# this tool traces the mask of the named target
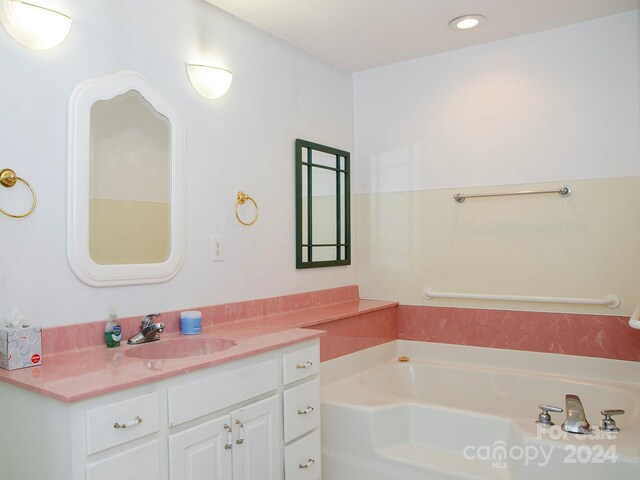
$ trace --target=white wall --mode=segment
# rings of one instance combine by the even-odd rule
[[[637,10],[571,26],[476,46],[354,74],[354,83],[358,192],[363,193],[557,181],[563,179],[611,178],[640,175],[640,40],[639,31],[640,15]]]
[[[636,11],[567,27],[486,44],[358,73],[354,78],[356,145],[356,177],[358,181],[358,262],[361,296],[369,298],[387,298],[411,304],[628,315],[640,298],[640,100],[640,13]],[[421,292],[427,285],[438,291],[603,298],[606,293],[618,294],[623,302],[618,309],[565,305],[422,299]],[[575,189],[571,197],[539,196],[468,200],[457,205],[452,198],[457,191],[473,193],[559,187],[567,182]]]
[[[69,36],[61,46],[49,51],[36,51],[21,47],[0,28],[0,57],[2,64],[0,107],[0,168],[9,167],[34,184],[40,198],[35,214],[19,222],[0,215],[0,316],[14,307],[20,308],[34,325],[49,326],[105,319],[110,305],[116,303],[123,316],[278,295],[356,283],[355,266],[296,271],[295,267],[294,138],[302,138],[351,151],[353,146],[352,77],[200,0],[99,0],[88,2],[53,0],[42,3],[68,13],[75,19]],[[74,276],[66,260],[66,189],[67,107],[70,94],[79,82],[125,69],[136,70],[147,78],[182,111],[186,130],[186,252],[184,266],[172,281],[157,285],[98,289],[86,286]],[[189,84],[185,67],[185,62],[215,63],[232,71],[235,79],[227,95],[213,102],[200,97]],[[233,212],[236,191],[243,190],[253,196],[260,206],[260,221],[249,229],[236,222]],[[0,207],[19,211],[30,201],[24,192],[0,190]],[[224,234],[224,263],[210,262],[210,235]]]

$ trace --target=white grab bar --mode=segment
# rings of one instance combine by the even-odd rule
[[[640,303],[638,303],[638,304],[635,308],[629,320],[629,326],[635,329],[640,329]]]
[[[594,305],[602,305],[612,309],[617,308],[620,304],[620,298],[614,294],[606,294],[604,299],[582,298],[553,297],[535,296],[503,295],[481,294],[458,293],[448,292],[435,292],[430,287],[426,287],[423,292],[424,299],[439,298],[474,299],[483,300],[513,301],[520,302],[553,303],[573,304]],[[639,326],[636,328],[640,328],[640,321],[638,321]]]

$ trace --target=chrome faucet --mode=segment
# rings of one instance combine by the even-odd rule
[[[154,318],[161,316],[158,312],[157,314],[150,314],[145,316],[140,325],[141,331],[128,340],[128,344],[140,344],[160,340],[160,338],[157,334],[163,331],[165,326],[164,323],[154,323]]]
[[[580,399],[577,395],[571,394],[566,394],[566,405],[567,419],[562,425],[562,430],[566,432],[578,434],[589,434],[592,430],[585,416],[584,409]]]

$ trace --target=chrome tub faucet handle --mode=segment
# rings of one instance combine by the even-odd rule
[[[550,412],[560,413],[563,412],[563,408],[548,405],[544,404],[540,404],[539,407],[542,411],[539,415],[538,419],[536,423],[546,426],[551,426],[555,425],[551,420]]]
[[[601,413],[604,417],[599,428],[606,432],[617,432],[621,430],[617,426],[615,420],[611,417],[615,415],[620,415],[625,413],[625,410],[619,409],[606,409],[601,411]]]

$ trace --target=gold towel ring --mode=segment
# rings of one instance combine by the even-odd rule
[[[235,206],[235,213],[236,217],[240,223],[246,226],[252,225],[257,221],[259,214],[259,209],[257,204],[254,199],[244,192],[241,191],[237,193],[237,200]],[[238,213],[238,205],[244,205],[247,200],[251,201],[255,208],[255,215],[254,219],[250,222],[246,222],[242,220]]]
[[[31,214],[34,210],[36,206],[37,202],[37,197],[34,188],[27,181],[22,178],[17,176],[13,170],[7,168],[0,171],[0,184],[7,188],[11,188],[19,181],[25,184],[30,190],[32,194],[33,200],[32,206],[26,213],[17,215],[8,212],[1,208],[0,209],[0,213],[1,213],[9,217],[18,219],[26,217]]]

